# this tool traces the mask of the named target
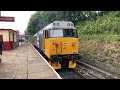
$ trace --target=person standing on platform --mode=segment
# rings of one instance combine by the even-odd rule
[[[3,44],[2,40],[0,40],[0,55],[2,55],[2,48]],[[1,57],[0,59],[0,64],[1,62]]]
[[[2,48],[3,44],[2,40],[0,40],[0,55],[2,55]]]

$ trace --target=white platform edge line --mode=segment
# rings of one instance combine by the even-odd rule
[[[52,69],[59,79],[62,79],[60,76],[52,67],[47,61],[48,60],[44,60],[46,59],[38,52],[30,42],[31,46],[36,50],[34,51],[37,51],[37,52],[43,59],[50,67]]]

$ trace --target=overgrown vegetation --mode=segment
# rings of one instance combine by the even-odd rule
[[[92,40],[81,40],[79,46],[79,53],[81,56],[82,57],[88,60],[98,60],[98,61],[113,65],[114,66],[119,66],[120,68],[120,42],[116,41],[112,42],[114,41],[108,42],[104,42]]]
[[[81,22],[76,25],[76,27],[78,30],[79,35],[80,39],[89,40],[93,39],[103,41],[120,41],[120,12],[118,11],[114,12],[116,11],[112,12],[110,12],[106,15],[105,15],[98,17],[97,16],[97,20],[89,21]]]

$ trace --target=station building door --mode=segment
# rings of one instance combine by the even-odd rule
[[[3,40],[3,35],[0,35],[0,40],[4,41]]]

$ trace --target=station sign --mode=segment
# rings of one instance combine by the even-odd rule
[[[16,20],[14,19],[16,18],[12,17],[0,16],[0,21],[10,22],[14,22]]]

